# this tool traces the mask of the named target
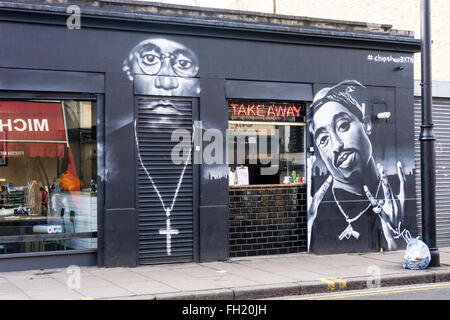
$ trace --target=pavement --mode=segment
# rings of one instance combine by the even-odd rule
[[[450,281],[450,247],[439,248],[441,266],[417,271],[403,269],[400,265],[405,251],[324,255],[317,255],[305,253],[238,258],[234,258],[221,262],[197,263],[187,263],[115,268],[77,267],[0,273],[0,300],[131,300],[249,300],[292,296],[348,290],[357,290],[366,288],[444,282]]]

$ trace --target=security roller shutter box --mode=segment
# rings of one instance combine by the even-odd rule
[[[137,163],[138,167],[137,182],[139,263],[146,264],[189,262],[193,261],[193,171],[192,160],[185,166],[186,161],[180,164],[173,164],[171,157],[172,150],[176,146],[188,146],[192,151],[192,144],[190,139],[175,141],[171,141],[172,132],[176,129],[184,129],[192,135],[192,111],[193,103],[192,99],[178,99],[170,98],[179,114],[168,113],[164,114],[166,106],[149,108],[152,103],[162,101],[159,98],[136,96],[135,101],[137,108],[137,130],[138,144]],[[177,197],[170,215],[170,228],[167,222],[166,212],[162,208],[160,196],[166,208],[170,208],[174,197]],[[152,183],[151,178],[160,195],[158,195]],[[167,235],[167,229],[170,229],[170,239]],[[180,177],[184,169],[184,174],[180,183]],[[176,193],[179,183],[178,193]]]
[[[437,247],[450,246],[450,99],[445,99],[433,98],[433,116],[434,130],[436,138],[435,144],[436,156],[436,215]],[[419,141],[421,121],[421,101],[420,97],[416,97],[414,110],[415,126],[415,149],[416,171],[417,209],[417,213],[418,235],[422,237],[421,189],[420,154],[420,141]]]

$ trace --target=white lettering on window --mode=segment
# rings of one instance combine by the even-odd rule
[[[34,119],[34,127],[35,131],[49,131],[48,126],[48,120],[46,119],[42,119],[42,121],[43,122],[39,123],[39,119]]]
[[[48,132],[49,128],[48,119],[26,119],[26,120],[18,118],[19,119],[0,119],[0,131],[20,131],[18,132],[29,131],[31,132],[36,131],[44,131]]]
[[[13,128],[17,131],[25,131],[27,128],[26,122],[22,119],[16,119],[12,122],[15,124],[18,124],[16,123],[21,122],[22,124],[22,128],[20,128],[17,126],[16,126]]]
[[[8,128],[8,131],[12,131],[12,128],[11,119],[9,119],[7,120],[7,124],[3,124],[2,120],[0,118],[0,130],[3,131],[3,128],[6,127]]]
[[[28,125],[29,131],[33,131],[32,120],[33,119],[28,119]]]

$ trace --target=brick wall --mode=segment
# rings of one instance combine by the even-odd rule
[[[230,203],[230,236],[229,241],[230,257],[235,257],[278,254],[293,253],[307,250],[306,192],[306,186],[276,186],[272,187],[229,187]]]

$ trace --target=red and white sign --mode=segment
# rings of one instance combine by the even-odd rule
[[[56,102],[39,102],[17,101],[0,101],[0,142],[6,142],[6,150],[2,150],[2,156],[9,157],[19,156],[40,157],[64,157],[64,148],[68,143],[67,133],[62,103]]]

